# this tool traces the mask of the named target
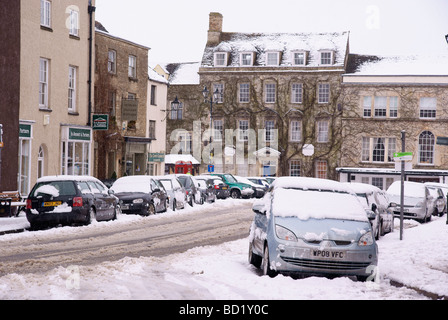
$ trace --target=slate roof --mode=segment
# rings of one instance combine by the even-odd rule
[[[271,51],[276,51],[281,53],[280,67],[288,67],[292,66],[292,52],[297,51],[306,51],[308,56],[306,67],[319,67],[320,50],[330,50],[335,52],[333,66],[344,67],[347,52],[348,54],[349,31],[344,32],[322,33],[271,33],[267,34],[225,33],[221,33],[221,42],[216,45],[207,44],[204,50],[201,67],[205,68],[214,66],[214,52],[225,52],[230,53],[230,60],[228,66],[235,67],[239,67],[239,54],[242,52],[256,52],[254,66],[265,66],[265,60],[266,52]]]

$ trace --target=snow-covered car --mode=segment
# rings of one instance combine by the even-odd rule
[[[369,184],[351,182],[353,183],[346,183],[356,194],[367,212],[367,215],[374,231],[375,239],[379,239],[380,236],[393,231],[394,226],[393,221],[394,218],[392,209],[390,208],[386,193],[377,187]]]
[[[247,184],[251,186],[254,192],[253,192],[252,196],[256,198],[262,198],[267,190],[265,186],[256,182],[254,182],[245,177],[238,176],[234,175],[235,178],[238,182]]]
[[[213,179],[207,178],[200,176],[196,176],[192,179],[194,179],[195,183],[197,183],[199,191],[201,192],[202,202],[215,202],[217,197],[216,195],[216,191],[214,187]]]
[[[424,183],[421,183],[409,181],[404,181],[404,193],[403,216],[406,218],[411,218],[423,222],[431,220],[432,214],[435,209],[435,202],[436,200]],[[400,213],[401,209],[400,205],[401,199],[401,181],[394,181],[389,187],[386,192],[387,192],[389,199],[393,208],[394,214],[396,217],[400,217]]]
[[[216,195],[216,198],[221,199],[225,199],[229,197],[230,195],[230,189],[228,185],[224,183],[223,179],[220,176],[203,175],[198,176],[201,178],[212,179]]]
[[[174,174],[174,176],[178,178],[180,182],[185,189],[187,194],[187,201],[190,206],[194,206],[194,203],[198,204],[202,204],[202,200],[201,193],[198,187],[197,188],[197,183],[195,184],[193,176],[192,176],[188,174]]]
[[[88,224],[94,220],[107,220],[116,219],[120,211],[118,203],[118,199],[102,182],[95,178],[90,176],[64,176],[48,176],[39,178],[29,194],[26,201],[26,215],[32,229],[38,229],[42,227],[62,224],[66,225],[79,223]]]
[[[278,273],[287,274],[312,275],[355,276],[362,281],[375,276],[378,259],[378,249],[373,234],[371,226],[364,209],[354,193],[345,185],[339,182],[323,179],[296,177],[278,177],[263,198],[255,201],[253,208],[255,215],[250,231],[249,240],[249,262],[257,267],[262,267],[263,274],[273,276]]]
[[[168,196],[169,207],[174,211],[177,209],[183,209],[187,201],[186,192],[184,188],[181,184],[177,177],[173,176],[161,176],[155,178],[162,183]]]
[[[138,176],[127,176],[117,179],[113,184],[111,188],[119,199],[120,201],[121,212],[128,214],[138,214],[146,216],[161,212],[166,212],[168,205],[168,200],[166,192],[161,184],[157,181],[155,177],[142,175]]]
[[[443,216],[444,214],[447,210],[447,197],[448,187],[446,184],[430,182],[426,182],[425,185],[436,200],[435,201],[435,209],[432,214],[434,215]]]

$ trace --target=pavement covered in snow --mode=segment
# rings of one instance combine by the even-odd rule
[[[105,262],[94,266],[71,266],[67,268],[60,267],[41,274],[10,274],[0,277],[0,300],[41,299],[47,300],[134,299],[167,300],[267,300],[324,299],[366,300],[399,299],[435,299],[448,297],[448,227],[445,216],[441,218],[434,217],[430,223],[420,224],[414,221],[406,220],[403,240],[399,240],[398,219],[395,220],[395,231],[383,237],[378,241],[379,251],[379,277],[377,282],[359,282],[347,277],[329,279],[321,277],[312,277],[296,279],[280,275],[274,278],[264,276],[247,262],[248,239],[243,239],[216,246],[198,247],[185,252],[160,258],[153,257],[125,258],[118,261]],[[4,230],[7,221],[12,221],[16,224],[26,225],[26,221],[20,218],[3,218],[0,223]],[[3,235],[2,237],[19,236],[17,235]]]

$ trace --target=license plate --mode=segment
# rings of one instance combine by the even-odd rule
[[[324,258],[328,258],[343,259],[345,256],[345,252],[341,251],[322,250],[313,250],[313,256],[317,258],[323,257]]]
[[[129,209],[129,205],[121,205],[121,209],[124,210],[128,210]]]
[[[227,190],[227,187],[224,187],[221,189],[226,190]]]
[[[60,201],[56,201],[52,202],[45,202],[43,203],[43,207],[55,207],[60,205],[63,203]]]

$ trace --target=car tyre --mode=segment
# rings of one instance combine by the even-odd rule
[[[154,215],[156,212],[155,207],[153,203],[149,203],[147,210],[146,216]]]
[[[273,270],[272,270],[270,266],[269,251],[268,245],[266,245],[264,249],[264,254],[262,260],[262,267],[263,275],[266,275],[270,277],[274,277],[278,274]]]
[[[253,252],[253,244],[251,241],[249,244],[249,250],[248,259],[249,263],[257,268],[260,268],[262,260],[262,257],[254,253]]]
[[[241,194],[239,190],[235,189],[233,189],[230,194],[231,198],[236,199],[240,198]]]
[[[93,206],[91,207],[90,207],[88,215],[88,220],[87,224],[91,224],[93,222],[97,221],[95,208]]]

